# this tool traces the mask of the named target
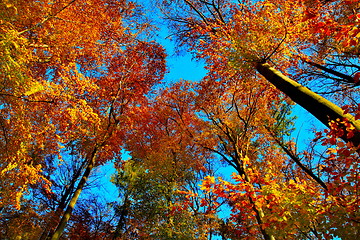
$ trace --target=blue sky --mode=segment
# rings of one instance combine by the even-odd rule
[[[169,72],[165,77],[165,81],[170,82],[176,82],[181,79],[193,81],[198,81],[202,79],[206,75],[206,71],[204,68],[204,64],[198,61],[193,58],[191,53],[186,51],[187,50],[182,48],[180,52],[176,52],[175,46],[175,42],[170,39],[169,34],[166,28],[166,26],[160,25],[161,23],[158,24],[161,29],[155,39],[158,42],[165,48],[167,55],[167,65]]]

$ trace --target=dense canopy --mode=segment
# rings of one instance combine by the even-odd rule
[[[7,239],[244,239],[360,239],[360,233],[360,120],[359,84],[360,78],[360,2],[356,0],[238,0],[164,0],[142,1],[112,0],[5,0],[0,3],[0,239]],[[177,51],[187,52],[204,65],[207,74],[199,81],[188,80],[168,81],[166,73],[172,68],[167,60],[170,47],[159,37],[167,30]],[[302,123],[308,129],[296,129]]]

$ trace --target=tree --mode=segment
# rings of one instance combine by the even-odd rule
[[[323,145],[339,145],[328,149],[317,167],[317,174],[313,174],[315,168],[304,166],[296,155],[289,151],[291,145],[287,146],[268,135],[265,139],[279,146],[283,150],[269,147],[264,149],[268,154],[260,154],[260,158],[240,152],[240,164],[232,164],[236,168],[241,167],[243,161],[247,162],[251,177],[246,177],[246,173],[240,168],[239,176],[233,176],[238,185],[220,180],[218,185],[214,178],[207,178],[204,182],[204,190],[217,193],[218,197],[230,199],[235,206],[240,208],[239,213],[249,213],[243,217],[262,215],[254,210],[255,214],[248,212],[252,205],[243,200],[249,196],[263,203],[279,205],[283,209],[287,206],[298,206],[287,210],[293,216],[300,216],[306,221],[299,223],[288,219],[289,228],[282,232],[292,233],[297,230],[299,236],[321,236],[328,237],[332,234],[346,238],[357,238],[356,223],[358,215],[353,214],[357,195],[354,188],[359,182],[353,177],[358,171],[358,156],[356,152],[358,141],[357,103],[357,98],[342,98],[343,102],[350,103],[342,109],[270,67],[270,62],[288,75],[298,78],[305,72],[303,66],[308,64],[310,56],[316,59],[350,59],[353,63],[348,67],[341,70],[350,71],[355,68],[359,57],[356,53],[357,40],[349,32],[357,33],[356,23],[348,20],[357,18],[358,1],[344,1],[344,5],[336,1],[253,1],[240,1],[233,3],[226,1],[163,1],[166,15],[173,25],[182,44],[186,44],[201,59],[205,59],[209,73],[202,85],[207,86],[201,93],[201,97],[224,92],[228,94],[226,85],[234,81],[241,85],[245,82],[255,90],[265,86],[265,93],[279,95],[279,90],[311,113],[331,130],[326,130],[326,138],[320,132],[314,141],[321,139]],[[225,145],[221,148],[226,154],[215,149],[223,158],[231,160],[241,148],[229,147],[229,143],[239,141],[240,137],[234,138],[229,133],[237,132],[230,126],[243,123],[247,112],[241,112],[235,121],[225,121],[226,117],[219,118],[217,110],[212,115],[215,127],[221,129],[225,137],[219,138],[219,142]],[[265,208],[263,227],[259,228],[264,238],[269,239],[273,236],[282,236],[276,226],[283,221],[282,215],[275,216]],[[355,72],[341,75],[339,71],[331,71],[315,65],[329,74],[347,79],[351,76],[355,76]],[[294,161],[299,169],[292,170],[286,169],[286,154]],[[204,106],[228,106],[213,99]],[[249,90],[237,92],[239,96],[249,95]],[[236,106],[232,106],[221,112],[228,114]],[[319,213],[314,223],[311,212]],[[337,211],[341,213],[337,219],[331,216]],[[245,229],[240,229],[242,233],[250,230],[245,222]],[[268,97],[266,104],[271,104],[274,97]],[[262,156],[268,156],[273,160],[265,161]],[[340,143],[337,138],[341,138],[349,144]],[[244,221],[238,221],[234,220],[239,227]],[[355,113],[355,117],[346,114],[351,111]],[[305,202],[310,202],[311,207],[307,209]],[[345,206],[345,198],[350,204]],[[304,192],[304,184],[308,186]],[[257,71],[262,77],[256,76]],[[264,83],[263,76],[268,82]],[[280,222],[274,223],[275,218]],[[258,203],[258,207],[264,206]]]
[[[64,234],[63,238],[68,239],[90,239],[94,240],[99,239],[111,239],[115,226],[115,222],[114,213],[110,205],[105,205],[99,197],[94,195],[87,201],[81,201],[78,206],[75,210],[69,223],[67,230]]]
[[[208,206],[204,207],[199,201],[199,197],[195,192],[199,190],[199,179],[210,173],[211,155],[202,147],[196,144],[191,127],[197,129],[201,127],[199,118],[194,114],[194,94],[191,89],[192,83],[182,81],[160,91],[149,107],[143,110],[141,117],[133,116],[134,124],[131,132],[128,136],[125,147],[131,156],[132,160],[126,160],[123,164],[118,166],[118,173],[115,180],[120,190],[121,201],[117,208],[119,214],[118,237],[138,239],[211,239],[217,232],[220,220]],[[190,198],[187,193],[191,193]]]
[[[67,206],[84,171],[85,165],[86,163],[76,151],[76,145],[67,146],[61,154],[65,158],[61,161],[50,158],[46,159],[44,166],[42,169],[42,175],[51,183],[50,192],[43,188],[40,184],[31,186],[31,194],[26,195],[26,198],[31,198],[34,203],[37,203],[38,207],[43,210],[37,212],[42,218],[43,222],[41,238],[39,239],[47,239],[51,233],[52,234],[58,223],[61,215]],[[90,179],[84,187],[87,192],[96,191],[96,185],[104,175],[102,175],[92,173]],[[93,201],[85,196],[79,204],[84,204],[83,201]]]
[[[140,161],[128,160],[123,165],[123,169],[119,169],[118,174],[114,179],[121,192],[123,200],[117,207],[119,220],[115,236],[120,239],[126,239],[130,238],[135,239],[191,239],[191,232],[187,229],[191,227],[191,222],[180,219],[184,217],[180,214],[174,215],[170,214],[171,208],[175,202],[177,183],[167,178],[160,170],[146,169]]]
[[[343,140],[352,142],[355,146],[359,145],[359,124],[353,116],[345,114],[344,110],[314,92],[292,80],[270,66],[268,63],[271,62],[283,71],[293,71],[301,66],[302,60],[314,55],[320,58],[332,54],[344,55],[345,49],[337,46],[340,38],[346,46],[353,47],[356,41],[349,33],[353,31],[357,33],[355,24],[347,20],[356,17],[354,14],[350,15],[356,8],[356,1],[348,1],[344,4],[323,3],[319,1],[303,1],[289,1],[285,2],[273,0],[275,1],[240,1],[236,4],[229,1],[163,1],[165,13],[173,23],[174,29],[178,31],[179,40],[183,43],[198,51],[198,57],[206,59],[210,68],[224,66],[230,62],[233,70],[242,71],[256,70],[278,89],[308,111],[329,128],[329,122],[344,119],[356,128],[355,132],[340,124],[344,131],[344,135],[340,136]],[[328,43],[329,47],[325,51],[319,37]],[[340,9],[347,9],[343,12],[348,15],[342,16]],[[320,28],[326,23],[330,24],[324,29]]]
[[[12,204],[19,207],[21,194],[29,185],[41,182],[48,183],[40,174],[41,166],[46,156],[54,155],[61,159],[60,148],[74,142],[78,150],[79,158],[83,159],[85,170],[56,233],[55,240],[60,236],[81,191],[93,168],[104,163],[120,152],[123,136],[129,121],[125,116],[133,107],[146,101],[146,95],[156,83],[160,81],[165,70],[163,49],[154,42],[147,42],[139,37],[147,26],[136,13],[134,4],[126,1],[78,1],[74,0],[65,3],[48,1],[17,1],[13,3],[3,3],[1,16],[4,23],[1,28],[3,81],[2,86],[2,130],[3,155],[2,170],[2,204]]]

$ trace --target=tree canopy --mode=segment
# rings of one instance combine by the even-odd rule
[[[149,2],[120,0],[52,1],[17,0],[0,2],[0,239],[7,239],[315,239],[360,239],[359,189],[360,115],[359,92],[360,70],[360,4],[358,0],[259,0],[216,0],[154,0]],[[191,53],[195,59],[204,63],[207,74],[199,81],[183,80],[167,82],[167,48],[156,35],[167,28],[177,49]],[[295,123],[310,120],[293,113],[294,106],[303,108],[316,123],[312,130],[298,130]],[[107,194],[104,186],[110,184],[118,190],[110,202],[101,197]],[[111,179],[105,179],[101,171],[110,167],[114,170]]]

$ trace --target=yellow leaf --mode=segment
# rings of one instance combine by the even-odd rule
[[[245,165],[248,165],[250,162],[250,158],[249,160],[248,156],[245,156],[242,160]]]

